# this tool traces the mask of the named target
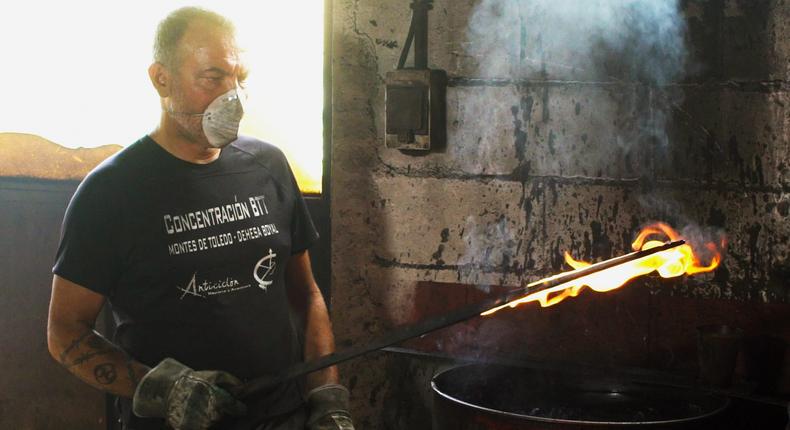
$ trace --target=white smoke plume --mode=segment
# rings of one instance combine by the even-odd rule
[[[462,44],[465,54],[460,73],[478,78],[520,81],[558,81],[621,86],[609,100],[595,100],[596,110],[588,120],[591,127],[616,125],[605,143],[614,146],[627,153],[647,143],[665,150],[669,144],[666,126],[674,109],[682,103],[682,93],[660,90],[665,85],[681,81],[687,68],[686,23],[678,0],[480,0],[470,15],[466,42]],[[565,165],[572,164],[575,155],[562,146],[571,143],[566,139],[556,142],[555,162]],[[609,157],[602,157],[596,170],[606,170]],[[603,153],[590,148],[589,154],[592,160]],[[543,105],[543,119],[547,118],[550,108]],[[623,123],[624,116],[630,116],[631,111],[634,116]]]
[[[641,175],[650,170],[637,165],[633,173],[610,167],[613,152],[607,145],[614,146],[634,159],[633,164],[642,163],[646,143],[668,144],[666,126],[673,108],[681,100],[669,96],[664,86],[681,81],[687,68],[686,23],[678,0],[477,0],[469,18],[465,41],[460,43],[454,72],[461,77],[494,80],[484,94],[495,95],[479,99],[467,97],[458,111],[474,125],[476,118],[493,119],[488,122],[479,121],[487,130],[474,130],[480,140],[463,151],[469,162],[457,162],[466,168],[469,163],[479,172],[505,171],[514,158],[508,158],[511,141],[516,140],[515,157],[540,174],[596,176]],[[517,241],[523,233],[514,222],[489,216],[467,218],[463,235],[466,250],[458,259],[458,265],[476,269],[459,275],[459,282],[478,284],[492,281],[514,286],[513,278],[494,273],[520,263],[524,251]],[[563,111],[550,99],[556,95],[558,101],[597,97],[592,102]],[[456,334],[460,340],[496,339],[496,335],[462,331]],[[545,141],[552,155],[543,155],[546,151],[534,149],[540,136],[549,136]],[[508,129],[507,120],[517,123],[514,135],[501,132]],[[489,273],[480,276],[481,268],[489,268]],[[537,262],[549,269],[548,261]],[[538,81],[559,81],[549,85]],[[560,114],[549,120],[554,111]]]
[[[480,77],[503,78],[576,78],[610,80],[638,80],[661,85],[673,81],[682,75],[686,61],[685,34],[685,22],[677,0],[481,0],[472,13],[468,29],[468,54],[478,59],[477,73]]]

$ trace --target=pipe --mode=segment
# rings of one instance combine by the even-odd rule
[[[414,0],[410,6],[413,10],[414,46],[414,68],[420,70],[428,69],[428,11],[432,9],[432,0]]]

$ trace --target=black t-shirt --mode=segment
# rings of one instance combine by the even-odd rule
[[[218,160],[201,166],[175,158],[147,136],[100,164],[79,186],[68,207],[53,273],[108,297],[117,326],[115,342],[137,360],[151,367],[169,356],[197,370],[225,370],[242,379],[277,373],[302,358],[286,295],[285,268],[290,256],[308,248],[318,237],[286,159],[276,147],[244,136],[222,150]],[[294,409],[302,402],[297,386],[291,381],[249,402],[250,419],[272,415]]]

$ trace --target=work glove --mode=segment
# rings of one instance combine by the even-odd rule
[[[309,413],[309,417],[307,421],[307,430],[354,430],[350,413],[348,412],[349,396],[349,392],[344,386],[337,384],[327,384],[314,389],[309,392],[307,398]]]
[[[195,371],[173,359],[166,358],[144,376],[138,385],[133,396],[133,412],[140,417],[164,417],[169,426],[177,430],[205,430],[221,419],[224,414],[235,415],[243,415],[246,411],[245,405],[234,398],[227,390],[242,384],[239,380],[227,372],[219,371]]]

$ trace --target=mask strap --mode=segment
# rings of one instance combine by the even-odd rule
[[[182,112],[178,112],[168,109],[165,110],[170,114],[175,115],[194,116],[203,116],[206,114],[204,113],[198,113]]]

